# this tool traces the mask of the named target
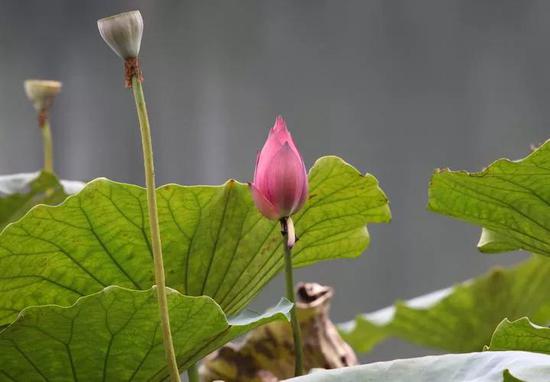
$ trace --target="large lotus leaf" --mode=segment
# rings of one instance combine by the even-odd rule
[[[18,219],[24,215],[29,209],[38,204],[57,204],[63,201],[69,195],[79,191],[83,188],[84,183],[76,181],[59,181],[54,174],[46,172],[34,172],[0,176],[0,231],[9,223]]]
[[[375,345],[389,337],[397,337],[421,345],[456,352],[466,352],[479,351],[489,343],[495,327],[506,317],[514,319],[530,315],[542,324],[550,323],[550,282],[550,260],[534,255],[532,258],[509,269],[493,269],[487,274],[447,289],[435,292],[371,313],[358,316],[354,321],[338,325],[342,335],[356,351],[365,352],[370,351]]]
[[[506,352],[488,352],[432,356],[375,363],[351,367],[315,372],[306,376],[294,378],[286,381],[299,382],[414,382],[495,382],[525,380],[531,382],[548,382],[550,374],[550,355],[516,351],[508,351]],[[508,370],[508,379],[504,379],[505,370]],[[509,379],[511,374],[517,379]]]
[[[20,310],[28,306],[52,303],[62,305],[72,304],[78,297],[96,292],[109,285],[117,285],[135,289],[148,289],[153,283],[153,277],[145,190],[140,187],[100,179],[91,182],[79,193],[69,198],[58,207],[37,206],[19,221],[6,228],[0,235],[0,325],[10,322]],[[242,309],[283,266],[283,252],[279,224],[262,217],[255,208],[247,185],[232,180],[221,186],[189,186],[167,185],[158,190],[159,214],[168,285],[188,295],[208,295],[215,299],[227,314],[234,314]],[[359,256],[369,243],[369,236],[365,226],[368,222],[387,222],[390,218],[388,202],[373,175],[363,176],[354,168],[337,157],[324,157],[316,162],[309,174],[310,199],[294,219],[299,240],[294,249],[295,266],[304,266],[321,260]]]
[[[480,173],[471,173],[460,171],[439,170],[433,175],[430,186],[428,208],[433,211],[454,217],[484,227],[479,245],[480,250],[491,253],[522,249],[535,253],[550,256],[550,142],[549,140],[524,159],[517,161],[502,159],[495,162]]]
[[[50,305],[28,308],[22,311],[15,322],[0,333],[0,381],[129,381],[160,381],[168,376],[157,305],[156,287],[142,292],[118,287],[108,287],[100,292],[80,298],[75,304],[69,307]],[[168,290],[168,300],[171,319],[173,339],[178,364],[182,370],[229,341],[256,327],[278,319],[285,319],[292,305],[284,298],[276,308],[263,315],[248,315],[228,321],[220,306],[207,296],[195,297],[185,296],[174,290]]]
[[[489,350],[521,350],[544,353],[550,355],[550,328],[541,326],[531,323],[527,316],[515,321],[504,319],[497,327],[491,339]]]

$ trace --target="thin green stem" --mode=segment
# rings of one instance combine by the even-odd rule
[[[189,367],[187,371],[188,379],[189,382],[199,382],[200,380],[198,365],[198,363],[196,363]]]
[[[290,217],[281,219],[283,238],[283,246],[285,250],[285,269],[286,291],[287,299],[293,303],[293,306],[290,312],[294,345],[295,363],[295,376],[299,376],[304,374],[303,363],[303,354],[301,332],[296,312],[293,275],[292,260],[292,247],[294,244],[295,240],[293,223]]]
[[[43,151],[44,157],[43,170],[53,174],[53,148],[51,132],[49,121],[46,118],[40,127],[42,133],[43,143]]]
[[[154,265],[156,283],[164,345],[171,379],[172,382],[180,382],[180,376],[177,364],[171,333],[168,306],[165,283],[165,275],[163,263],[162,252],[156,196],[153,154],[149,121],[141,82],[134,75],[132,78],[132,86],[140,127],[142,141],[146,184],[149,218]]]

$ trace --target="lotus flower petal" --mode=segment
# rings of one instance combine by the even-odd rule
[[[254,202],[259,211],[266,217],[272,220],[276,220],[280,218],[278,212],[270,201],[266,199],[264,195],[252,184],[248,183],[250,188]]]
[[[288,143],[287,142],[272,160],[268,167],[269,176],[265,177],[265,182],[267,187],[264,191],[268,199],[277,207],[283,216],[289,216],[297,209],[302,195],[306,180],[306,174],[301,159],[293,152]]]

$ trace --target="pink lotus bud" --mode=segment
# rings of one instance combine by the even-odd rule
[[[308,195],[308,180],[304,162],[282,117],[278,116],[261,151],[258,153],[254,177],[250,187],[255,204],[259,211],[266,217],[273,220],[277,220],[288,217],[303,207]]]

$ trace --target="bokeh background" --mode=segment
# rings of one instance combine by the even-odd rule
[[[255,158],[277,113],[284,114],[308,165],[324,154],[338,154],[362,171],[373,173],[389,196],[394,219],[390,225],[371,225],[372,246],[361,258],[320,264],[297,271],[296,279],[333,285],[337,291],[331,315],[336,323],[352,319],[356,314],[381,308],[400,298],[410,298],[476,276],[495,264],[510,264],[524,258],[521,254],[490,256],[476,252],[479,229],[426,211],[427,186],[434,167],[477,170],[500,157],[521,158],[529,152],[530,145],[541,143],[549,137],[550,99],[550,2],[543,0],[465,0],[461,1],[357,0],[122,1],[0,0],[0,174],[39,170],[42,161],[41,142],[32,107],[25,97],[22,85],[26,78],[58,79],[65,84],[52,112],[56,172],[65,178],[86,180],[103,176],[119,181],[143,184],[141,148],[131,92],[123,88],[122,63],[99,37],[95,20],[124,10],[140,9],[146,22],[141,57],[153,133],[158,183],[218,184],[230,177],[245,181],[252,177]],[[361,359],[370,361],[435,353],[393,340]],[[283,293],[283,280],[276,277],[251,306],[258,310],[276,302]]]

